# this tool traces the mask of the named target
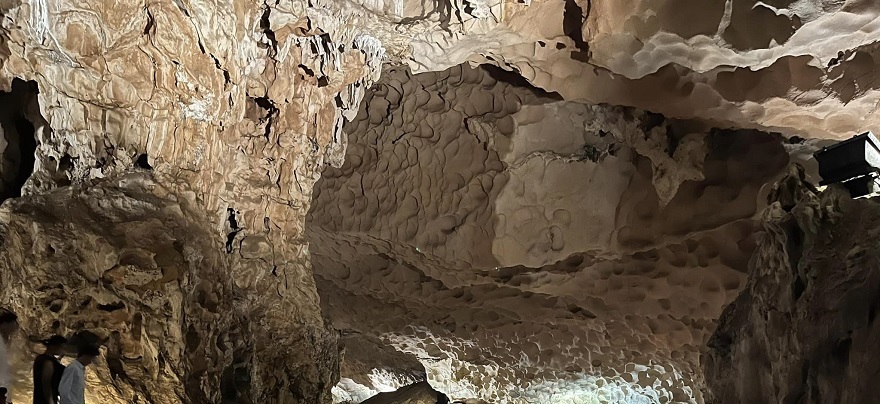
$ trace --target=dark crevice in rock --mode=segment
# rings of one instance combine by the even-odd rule
[[[55,301],[50,302],[48,308],[50,312],[56,313],[60,312],[63,308],[63,303],[57,300]]]
[[[277,54],[278,44],[274,31],[271,28],[270,16],[271,14],[271,7],[266,3],[264,3],[264,11],[261,17],[260,22],[260,27],[263,32],[266,36],[270,43],[269,57],[273,58]]]
[[[125,371],[124,366],[121,359],[114,355],[108,355],[106,359],[111,376],[115,379],[120,378],[125,379],[129,378]]]
[[[209,54],[209,55],[215,63],[215,67],[223,73],[224,79],[224,85],[226,85],[230,84],[231,80],[228,70],[224,68],[223,67],[218,58],[213,54]]]
[[[571,58],[586,63],[589,59],[589,45],[583,38],[582,30],[583,22],[591,7],[590,0],[588,0],[587,12],[586,13],[576,0],[566,0],[565,3],[563,21],[563,31],[565,35],[572,39],[577,50],[572,52]]]
[[[679,146],[681,142],[681,134],[676,130],[674,125],[668,124],[666,127],[666,135],[667,145],[666,152],[669,157],[674,157],[675,153]]]
[[[298,65],[298,67],[304,71],[304,73],[308,76],[313,77],[315,76],[315,72],[313,70],[306,66],[302,64]]]
[[[143,31],[143,35],[150,35],[152,32],[155,25],[155,21],[153,16],[151,12],[147,9],[145,9],[147,17],[147,22]]]
[[[496,80],[510,85],[516,88],[520,88],[528,90],[536,96],[556,101],[561,101],[563,98],[559,93],[546,91],[542,88],[535,86],[519,73],[506,70],[496,66],[488,64],[484,64],[479,67],[484,70],[489,76]]]
[[[39,107],[37,99],[38,89],[36,83],[32,81],[26,82],[19,79],[13,79],[11,91],[0,93],[0,128],[2,128],[2,142],[0,142],[0,202],[9,198],[20,197],[27,181],[33,172],[36,160],[36,151],[38,142],[36,129],[44,125],[45,121],[39,114]]]
[[[185,6],[181,0],[174,0],[174,3],[178,8],[186,17],[190,17],[190,13],[186,6]]]
[[[228,224],[231,231],[227,234],[227,238],[225,246],[227,253],[232,253],[234,246],[235,239],[239,232],[242,230],[239,226],[236,217],[236,211],[232,208],[227,208],[228,218]]]
[[[147,153],[144,153],[139,155],[136,159],[134,163],[135,167],[136,167],[147,170],[152,170],[153,168],[149,163],[149,158]]]
[[[792,295],[794,300],[797,301],[806,289],[806,284],[800,276],[796,276],[794,281],[792,285]]]
[[[273,119],[280,113],[278,109],[269,97],[255,97],[251,100],[264,112],[259,118],[260,123],[265,123],[264,136],[267,141],[269,141],[271,132]]]
[[[24,186],[32,171],[35,164],[36,140],[33,135],[35,128],[28,120],[21,117],[15,118],[15,125],[16,129],[19,134],[19,142],[20,164],[16,178],[14,188],[18,189],[18,195],[20,195],[21,188]]]
[[[249,363],[237,355],[233,360],[234,363],[225,368],[221,378],[221,396],[224,403],[241,403],[250,401],[243,401],[244,398],[249,396],[249,386],[251,382],[251,378],[248,373]]]
[[[653,129],[661,126],[667,121],[664,115],[647,111],[646,111],[642,119],[639,120],[639,127],[644,133],[647,138]]]
[[[839,363],[845,365],[848,363],[852,345],[852,337],[847,337],[837,342],[835,346],[832,351],[832,358],[836,360]]]
[[[58,175],[57,181],[59,186],[64,186],[71,184],[70,178],[64,173],[70,172],[74,167],[74,160],[68,153],[64,153],[59,161],[57,165],[56,172]]]
[[[126,308],[126,305],[122,302],[112,302],[114,303],[106,304],[98,304],[96,309],[104,311],[111,312],[119,310],[122,310]]]

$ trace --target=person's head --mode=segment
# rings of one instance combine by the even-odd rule
[[[7,395],[8,391],[6,387],[0,387],[0,403],[1,403],[5,404],[8,400]]]
[[[77,360],[85,366],[90,365],[100,354],[98,347],[93,345],[86,345],[80,349],[77,358]]]
[[[7,339],[13,335],[19,328],[18,324],[17,317],[13,312],[5,311],[0,314],[0,333],[3,337]]]
[[[64,346],[67,342],[67,339],[62,336],[54,335],[49,338],[43,341],[42,342],[46,349],[46,354],[55,355],[61,354]]]

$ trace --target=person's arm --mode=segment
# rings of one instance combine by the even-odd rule
[[[72,384],[74,377],[72,377],[73,370],[71,367],[67,367],[67,369],[63,372],[61,380],[59,386],[59,394],[61,398],[62,403],[72,402],[70,400],[71,396],[70,396]]]
[[[10,374],[9,367],[9,359],[7,355],[6,342],[4,338],[0,335],[0,386],[5,387],[11,391],[12,390]]]
[[[54,396],[52,392],[52,380],[53,376],[54,368],[52,361],[48,360],[44,360],[42,367],[42,392],[45,402],[52,404],[56,404],[57,397]]]
[[[85,368],[78,368],[77,389],[77,401],[74,403],[85,404]]]

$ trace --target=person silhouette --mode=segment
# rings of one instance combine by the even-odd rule
[[[17,317],[13,312],[5,311],[0,314],[0,385],[8,389],[12,387],[11,383],[9,359],[7,352],[7,347],[14,335],[18,330],[19,326]]]
[[[67,340],[61,336],[55,335],[42,342],[45,347],[45,352],[37,356],[33,365],[33,404],[59,404],[59,386],[65,367],[58,358],[62,353]]]
[[[64,371],[59,386],[60,402],[64,404],[85,404],[85,368],[89,365],[101,354],[97,346],[87,345],[80,349],[77,358]]]

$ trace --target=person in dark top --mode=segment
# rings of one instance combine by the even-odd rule
[[[59,385],[65,368],[57,357],[62,354],[62,350],[67,341],[64,337],[56,335],[42,342],[46,348],[44,353],[36,357],[33,368],[33,380],[34,384],[33,399],[33,404],[59,404]]]

